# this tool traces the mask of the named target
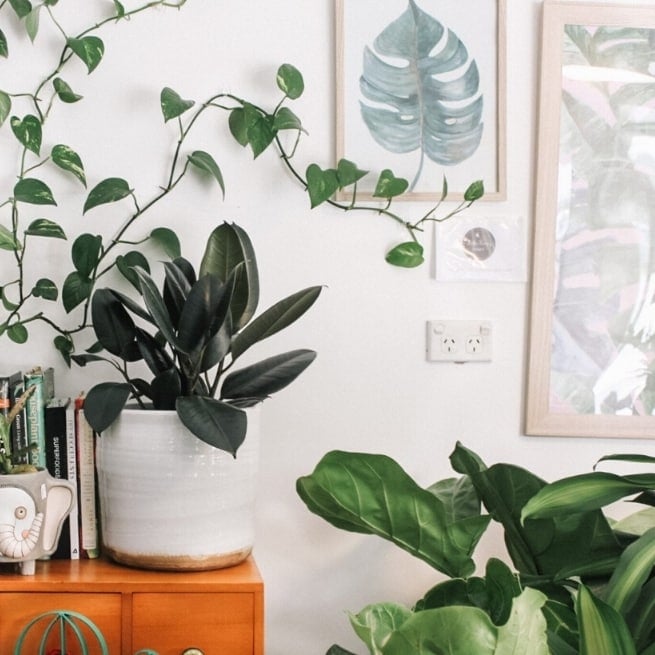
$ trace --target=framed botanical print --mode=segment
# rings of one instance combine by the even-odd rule
[[[401,197],[410,200],[432,200],[441,194],[443,177],[447,179],[450,198],[460,198],[471,181],[482,179],[485,187],[484,200],[502,200],[505,194],[505,0],[336,0],[337,22],[337,106],[336,110],[337,160],[344,158],[373,173],[388,169],[409,182],[408,192]],[[358,198],[374,190],[358,187]],[[377,180],[378,175],[373,174],[365,179]]]
[[[612,437],[655,437],[655,155],[655,12],[651,6],[553,2],[544,3],[537,187],[526,425],[527,434]]]

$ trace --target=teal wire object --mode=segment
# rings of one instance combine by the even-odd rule
[[[41,637],[38,651],[28,655],[48,655],[56,653],[63,655],[67,653],[69,637],[79,645],[81,655],[90,655],[89,647],[79,624],[86,626],[93,634],[102,655],[109,655],[108,647],[103,635],[96,625],[84,615],[73,611],[65,610],[57,610],[44,613],[35,617],[24,627],[19,636],[14,649],[14,655],[21,655],[24,642],[29,633],[40,624],[45,624]],[[46,650],[48,640],[52,634],[59,632],[59,649],[52,649]]]

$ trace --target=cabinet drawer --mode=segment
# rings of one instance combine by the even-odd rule
[[[133,637],[132,652],[147,648],[157,651],[159,655],[178,655],[188,648],[195,647],[205,655],[253,655],[255,647],[254,623],[255,615],[255,599],[252,593],[133,593],[132,633]]]
[[[121,594],[105,593],[0,593],[0,655],[12,655],[17,638],[25,626],[34,618],[40,614],[57,610],[69,610],[83,614],[95,623],[104,636],[111,653],[120,653],[121,643]],[[48,622],[42,621],[30,631],[21,651],[26,655],[32,655],[38,652],[38,644]],[[82,631],[91,652],[97,652],[97,640],[88,628],[81,626]],[[79,655],[80,651],[75,637],[70,637],[68,643],[70,655]],[[59,632],[53,629],[48,647],[54,649],[59,649]]]

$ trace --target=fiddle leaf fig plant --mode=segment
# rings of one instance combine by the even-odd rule
[[[254,345],[291,325],[313,305],[322,290],[319,286],[310,287],[289,295],[255,317],[259,296],[259,278],[254,249],[247,233],[235,224],[223,223],[210,233],[198,274],[190,262],[180,257],[165,263],[165,274],[161,290],[147,271],[137,266],[133,269],[139,294],[138,301],[111,288],[96,289],[91,303],[92,323],[100,346],[108,355],[102,355],[96,346],[91,353],[72,357],[80,365],[98,361],[110,362],[124,378],[124,382],[101,382],[90,390],[85,401],[85,415],[93,428],[101,433],[116,419],[130,398],[141,407],[176,411],[183,424],[202,441],[235,456],[246,435],[247,419],[244,409],[257,404],[288,385],[311,364],[317,353],[306,349],[291,350],[233,370],[235,363]],[[140,377],[142,365],[134,375],[129,371],[133,365],[144,363],[152,376],[149,382]]]
[[[485,194],[481,180],[468,186],[463,201],[450,210],[442,207],[448,192],[445,177],[439,202],[416,220],[408,220],[391,209],[391,203],[408,189],[407,181],[385,168],[375,186],[375,203],[357,201],[357,183],[369,173],[345,158],[330,169],[311,162],[302,172],[293,160],[305,127],[288,105],[302,96],[306,87],[301,72],[286,62],[276,70],[275,81],[281,97],[270,110],[231,93],[217,93],[201,102],[167,86],[159,94],[159,108],[164,124],[176,130],[176,144],[167,163],[165,179],[154,193],[139,192],[127,179],[115,175],[104,177],[86,169],[83,156],[70,146],[68,136],[51,132],[49,118],[53,113],[64,111],[68,105],[83,102],[85,79],[69,65],[80,61],[89,76],[101,66],[110,52],[100,34],[105,25],[125,22],[152,9],[181,9],[187,0],[152,0],[128,10],[117,0],[106,8],[107,15],[74,34],[57,18],[57,1],[34,5],[28,0],[0,2],[0,20],[12,11],[35,46],[46,47],[60,40],[49,67],[32,89],[9,90],[0,81],[0,127],[10,130],[17,146],[15,175],[8,175],[13,187],[0,192],[0,250],[7,251],[2,270],[13,268],[0,283],[0,299],[4,313],[0,318],[0,332],[19,345],[28,341],[31,323],[46,323],[55,332],[54,345],[69,366],[76,351],[75,337],[89,330],[92,296],[101,279],[115,270],[137,285],[135,267],[150,270],[139,245],[150,242],[172,259],[179,257],[179,240],[173,228],[158,227],[144,235],[132,236],[135,223],[178,187],[190,171],[211,178],[224,195],[225,185],[222,169],[211,153],[212,145],[187,151],[187,140],[204,113],[217,111],[227,115],[227,133],[256,158],[269,148],[277,149],[280,160],[307,195],[309,209],[326,204],[342,211],[367,211],[389,218],[409,236],[389,251],[386,261],[401,268],[419,266],[424,260],[420,237],[427,223],[451,219]],[[81,194],[78,211],[86,227],[74,235],[47,215],[61,201],[58,189],[43,172],[53,167],[76,183]],[[46,238],[54,249],[70,239],[69,269],[62,283],[55,274],[28,274],[45,261],[36,254],[36,245]],[[95,233],[93,218],[97,208],[111,204],[117,207],[119,229],[108,239]],[[0,29],[0,56],[12,62],[12,38]],[[351,202],[335,201],[335,191],[351,191]],[[26,224],[25,217],[37,206],[44,215]],[[68,317],[63,322],[55,304],[61,303]],[[41,35],[47,25],[53,34]],[[125,211],[127,199],[134,207]]]
[[[376,454],[333,451],[324,456],[311,474],[297,479],[297,492],[310,511],[342,530],[383,537],[448,577],[431,587],[411,608],[391,602],[375,603],[350,616],[351,626],[373,654],[392,655],[411,653],[451,653],[455,655],[549,655],[653,655],[655,648],[655,515],[653,499],[655,475],[647,472],[621,476],[597,471],[547,483],[522,467],[502,463],[487,467],[478,455],[458,443],[450,457],[451,466],[460,476],[442,480],[423,489],[391,458]],[[491,556],[482,575],[474,574],[473,551],[491,521],[503,526],[508,564]],[[648,506],[616,522],[604,515],[603,508],[625,497]],[[611,455],[600,460],[653,464],[655,458],[637,455]],[[327,654],[354,655],[335,644]]]

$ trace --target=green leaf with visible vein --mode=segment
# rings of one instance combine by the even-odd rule
[[[33,236],[66,239],[66,236],[62,228],[56,223],[48,219],[41,218],[33,220],[25,231],[25,234]]]
[[[60,78],[55,78],[53,81],[53,86],[57,95],[62,102],[69,103],[74,103],[80,100],[83,96],[74,93],[69,85],[65,81]]]
[[[62,144],[58,144],[53,147],[51,154],[54,163],[61,168],[71,173],[86,187],[86,179],[83,164],[78,154],[68,146]]]
[[[489,522],[489,516],[474,515],[452,522],[448,520],[448,513],[442,502],[431,492],[418,486],[394,460],[383,455],[333,451],[323,457],[312,474],[299,479],[296,486],[297,492],[310,510],[340,529],[383,537],[442,572],[452,577],[469,576],[476,566],[470,556]]]
[[[202,151],[194,151],[188,158],[190,163],[191,163],[198,168],[210,174],[218,183],[222,191],[224,198],[225,194],[225,187],[223,177],[220,169],[214,158],[209,153]]]
[[[45,183],[37,179],[31,178],[23,178],[17,182],[14,188],[14,198],[17,201],[40,205],[57,205],[50,189]]]
[[[161,92],[160,97],[160,104],[163,116],[166,122],[181,115],[196,103],[192,100],[184,100],[176,91],[166,86]]]
[[[83,213],[97,206],[108,203],[120,200],[131,194],[131,190],[127,182],[121,178],[107,178],[96,185],[90,192],[84,204]]]
[[[100,38],[93,36],[86,36],[79,39],[73,38],[68,39],[67,44],[70,49],[83,61],[87,68],[89,75],[98,66],[104,54],[104,43]]]
[[[10,122],[11,128],[15,136],[24,147],[38,155],[39,154],[42,140],[42,126],[40,121],[35,115],[26,115],[22,120],[17,117],[11,117]]]

